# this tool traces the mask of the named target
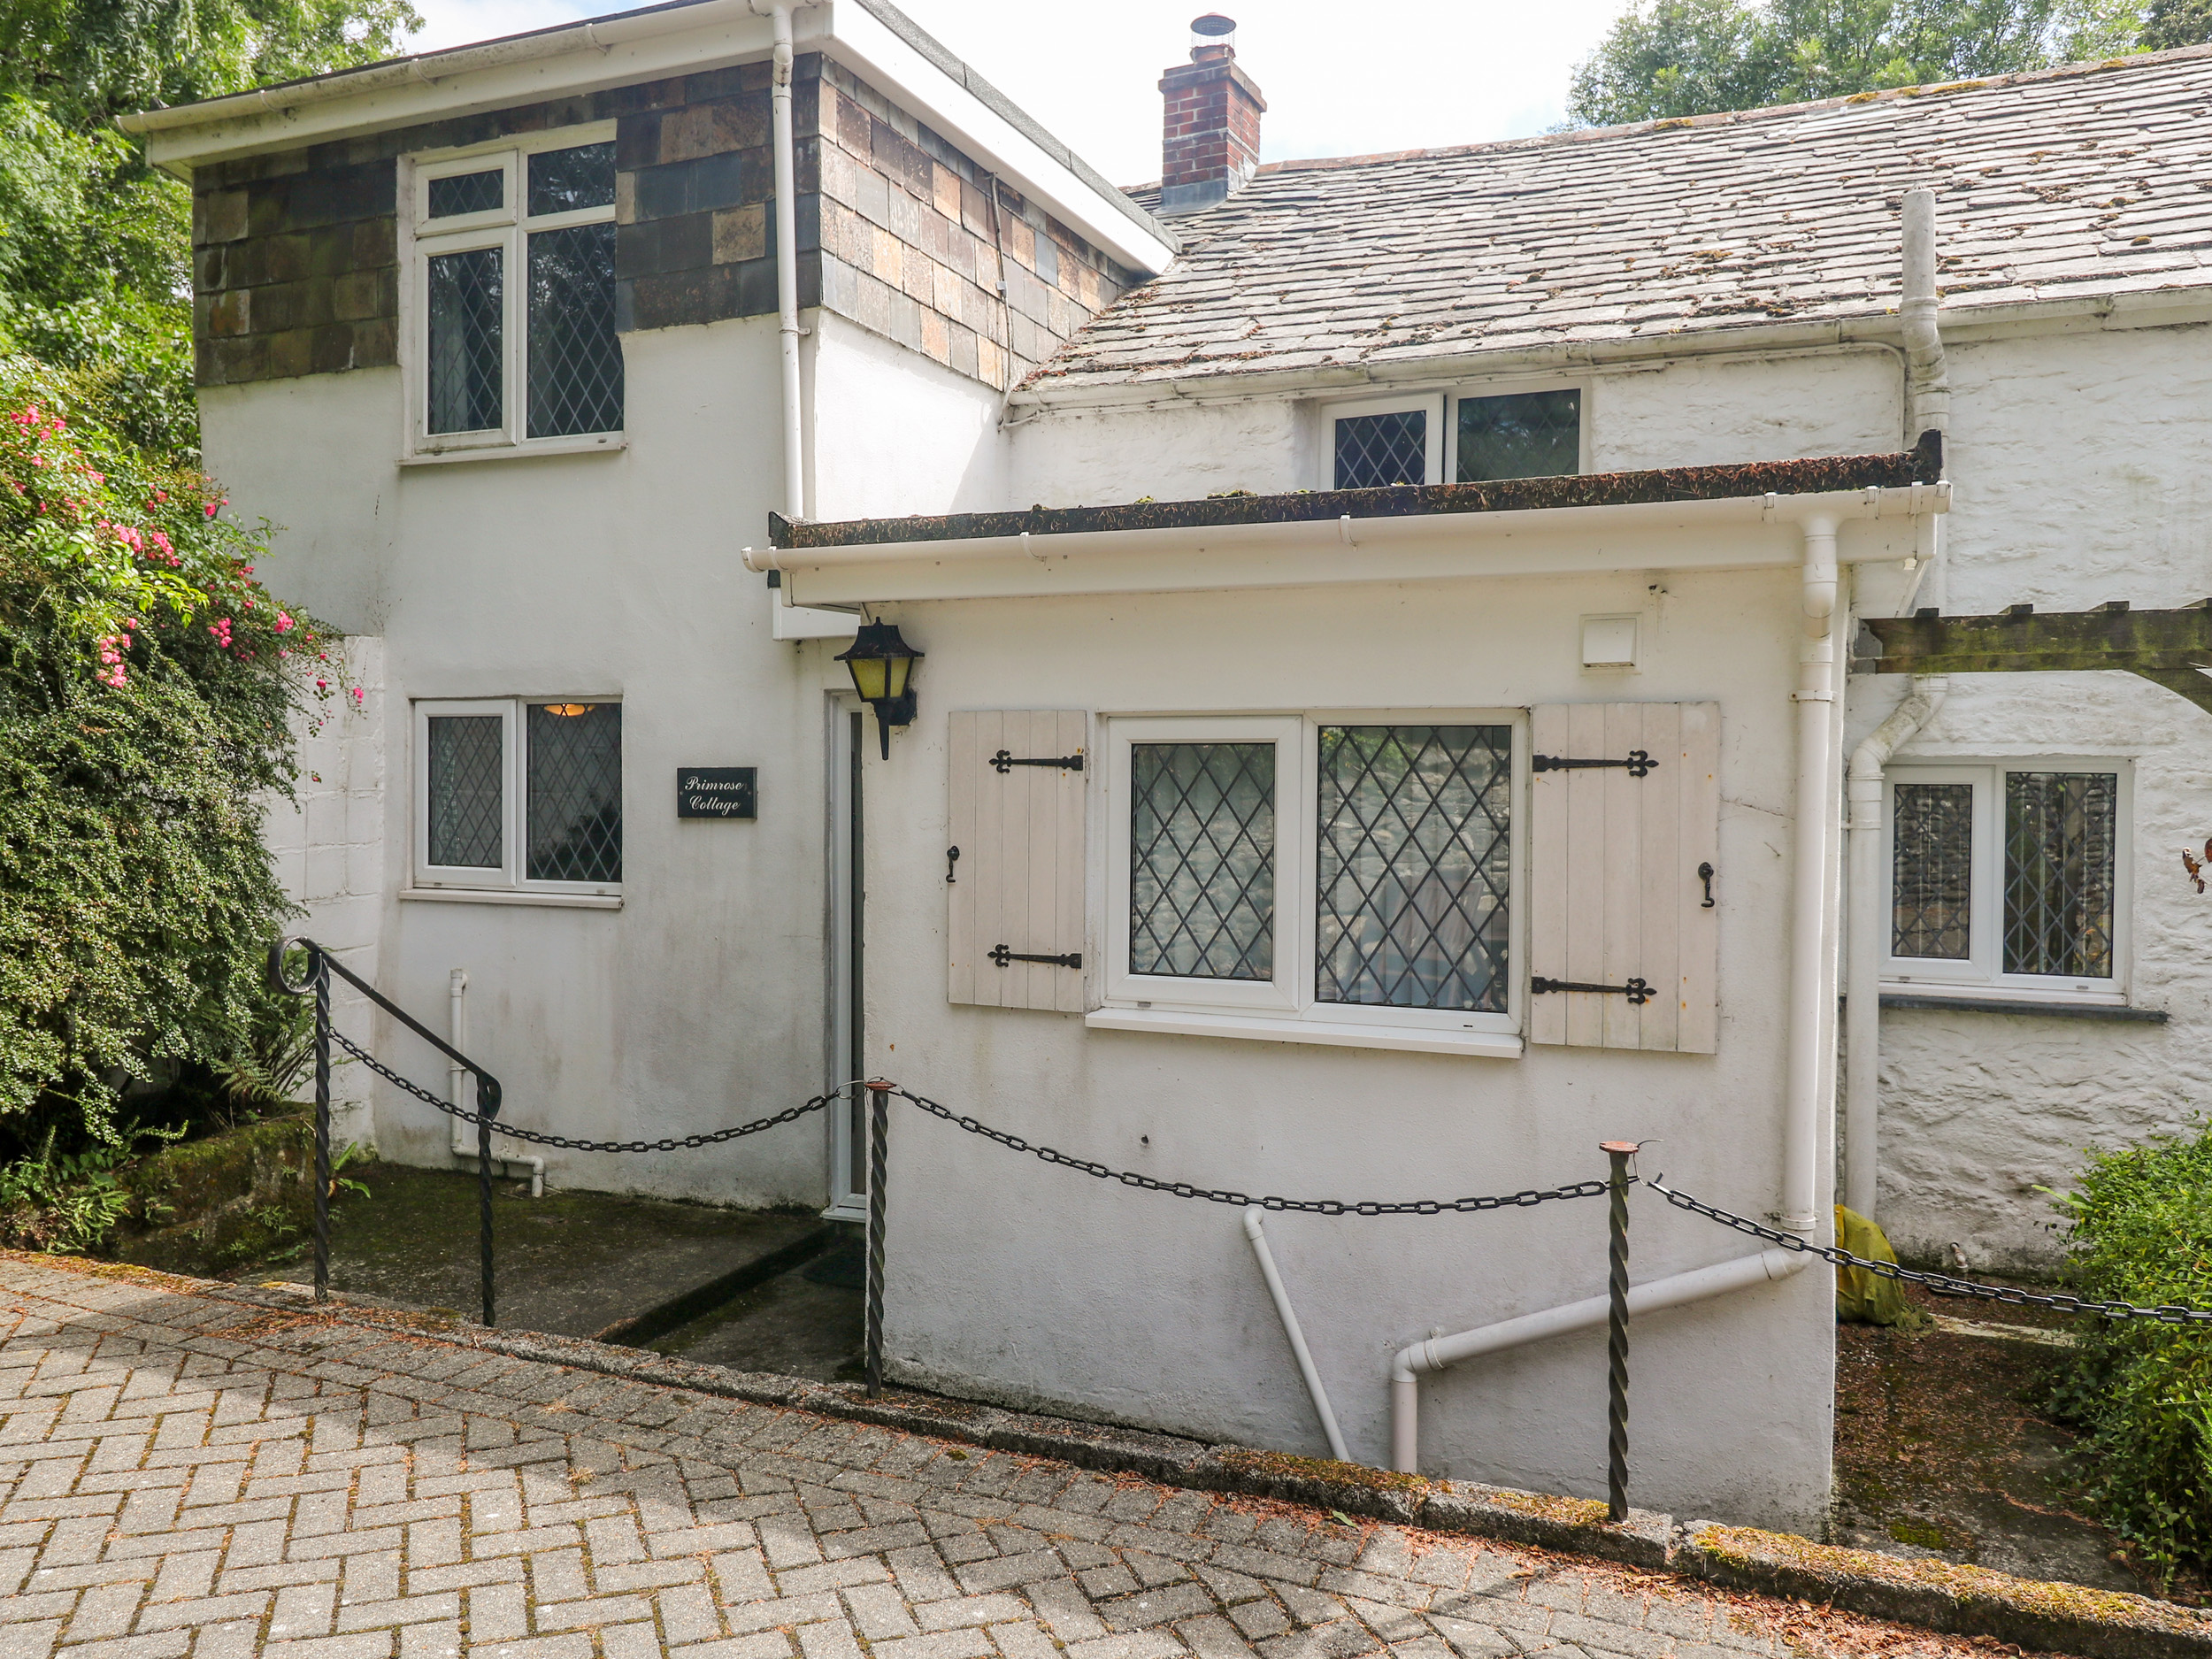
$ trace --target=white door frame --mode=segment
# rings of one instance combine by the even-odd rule
[[[827,746],[828,995],[829,1009],[825,1088],[859,1078],[865,1069],[861,999],[864,869],[860,845],[864,748],[862,703],[852,693],[833,693],[827,698]],[[829,1204],[824,1218],[859,1222],[866,1219],[864,1091],[856,1085],[848,1091],[847,1103],[829,1110]]]

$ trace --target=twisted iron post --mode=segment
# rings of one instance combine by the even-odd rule
[[[871,1102],[865,1310],[865,1383],[867,1398],[879,1398],[882,1384],[882,1339],[888,1101],[893,1085],[887,1081],[867,1082]]]
[[[1609,1189],[1608,1486],[1609,1519],[1617,1525],[1627,1519],[1628,1398],[1627,1394],[1629,1258],[1627,1240],[1629,1162],[1638,1148],[1634,1142],[1609,1141],[1601,1144],[1610,1162]]]
[[[495,1325],[495,1284],[491,1113],[497,1110],[497,1097],[495,1090],[488,1108],[486,1082],[480,1073],[477,1079],[480,1264],[482,1324],[488,1328]]]
[[[313,1262],[313,1294],[316,1302],[326,1302],[329,1295],[331,1154],[330,1137],[330,995],[327,965],[319,947],[310,946],[314,1013],[315,1118],[314,1125]]]

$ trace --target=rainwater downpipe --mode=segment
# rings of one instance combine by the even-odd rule
[[[1847,949],[1846,1108],[1844,1203],[1863,1217],[1873,1217],[1877,1202],[1879,1100],[1879,983],[1884,949],[1884,910],[1887,887],[1881,864],[1884,823],[1884,767],[1896,750],[1912,740],[1931,721],[1947,696],[1947,679],[1934,676],[1916,678],[1895,710],[1854,749],[1849,770],[1849,927]]]
[[[1904,193],[1901,210],[1902,275],[1900,313],[1905,338],[1907,364],[1905,441],[1909,447],[1931,429],[1944,435],[1946,473],[1948,470],[1950,396],[1947,360],[1939,328],[1940,297],[1938,290],[1933,190],[1921,187]],[[1945,601],[1946,573],[1942,555],[1943,525],[1939,516],[1926,518],[1927,545],[1918,551],[1915,581],[1899,611],[1902,615],[1922,601],[1940,607]]]
[[[803,433],[798,310],[795,171],[792,104],[794,49],[791,6],[776,4],[770,12],[773,32],[772,99],[777,271],[782,403],[785,518],[795,522],[805,518]]]
[[[1332,1457],[1341,1462],[1351,1461],[1327,1394],[1280,1277],[1263,1232],[1263,1210],[1256,1204],[1243,1210],[1243,1225],[1312,1402],[1321,1422]]]
[[[465,1052],[468,1041],[466,1003],[467,973],[456,967],[449,972],[449,1041],[455,1048]],[[545,1165],[542,1156],[499,1156],[502,1165],[526,1164],[530,1170],[530,1197],[543,1197]],[[453,1154],[474,1163],[478,1156],[476,1139],[458,1118],[451,1119]],[[457,1062],[449,1061],[447,1100],[457,1104],[470,1105],[470,1097],[464,1093],[469,1074]]]

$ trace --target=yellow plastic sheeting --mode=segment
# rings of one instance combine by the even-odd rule
[[[1836,1274],[1836,1311],[1839,1321],[1872,1324],[1911,1329],[1924,1325],[1926,1317],[1909,1305],[1900,1283],[1861,1268],[1839,1267]],[[1897,1259],[1884,1233],[1875,1222],[1839,1204],[1834,1207],[1837,1247],[1848,1253],[1869,1260],[1894,1263]]]

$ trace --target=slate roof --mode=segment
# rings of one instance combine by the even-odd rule
[[[2212,284],[2212,48],[2194,49],[1996,80],[1448,150],[1269,165],[1224,204],[1173,220],[1186,248],[1171,269],[1104,311],[1025,383],[1030,388],[1090,388],[1269,372],[1417,366],[1426,357],[1615,342],[1786,320],[1870,319],[1895,308],[1900,281],[1898,201],[1909,187],[1933,188],[1946,310],[2074,296],[2102,296]]]

